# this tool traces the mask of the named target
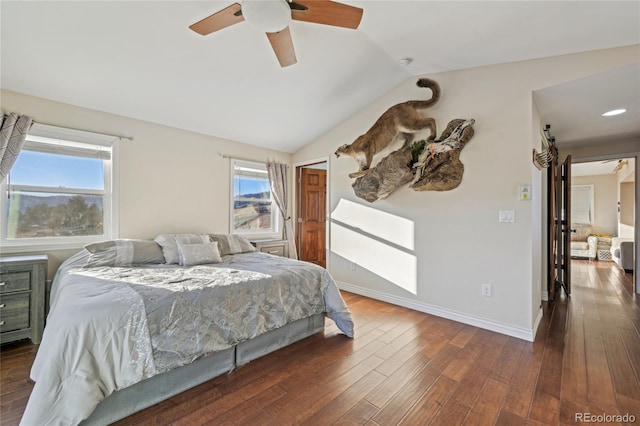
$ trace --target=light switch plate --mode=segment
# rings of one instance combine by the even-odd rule
[[[515,211],[513,210],[500,210],[499,213],[499,222],[504,223],[511,223],[515,222]]]

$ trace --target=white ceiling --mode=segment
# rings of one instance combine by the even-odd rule
[[[623,160],[606,160],[590,162],[578,163],[573,163],[571,166],[571,173],[572,177],[581,176],[606,175],[615,174],[614,170],[618,164],[618,162]]]
[[[233,3],[229,1],[68,1],[0,1],[1,25],[1,88],[292,153],[411,76],[640,43],[640,1],[344,1],[365,9],[360,29],[352,30],[294,21],[290,27],[299,63],[287,68],[280,68],[264,34],[244,22],[204,37],[189,30],[187,26]],[[540,93],[540,102],[557,99],[551,89]],[[410,56],[416,60],[404,69],[399,63],[400,57]],[[541,113],[553,121],[556,113],[541,107]],[[563,99],[572,96],[570,87],[563,87]],[[580,105],[592,101],[581,98]]]
[[[550,131],[560,146],[567,147],[578,144],[612,143],[619,139],[627,137],[640,137],[640,62],[632,65],[533,92],[534,98],[543,122],[551,125]],[[628,110],[624,114],[603,118],[602,113],[621,108]]]

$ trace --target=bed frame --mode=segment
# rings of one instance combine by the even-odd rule
[[[100,403],[90,417],[84,420],[80,425],[107,425],[131,415],[230,371],[237,367],[324,330],[324,314],[318,314],[295,321],[280,328],[268,332],[230,348],[199,359],[192,363],[152,377],[129,387],[114,392]]]

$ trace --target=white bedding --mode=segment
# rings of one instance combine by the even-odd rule
[[[85,268],[89,253],[82,251],[63,264],[56,275],[51,296],[51,307],[42,341],[31,371],[31,378],[36,382],[21,423],[25,425],[73,425],[88,417],[100,401],[113,392],[165,371],[190,362],[201,356],[229,347],[295,320],[324,311],[348,337],[353,337],[353,325],[349,311],[334,282],[326,270],[311,264],[259,253],[248,253],[223,257],[224,263],[184,268],[176,265],[148,265],[140,267],[109,267]]]

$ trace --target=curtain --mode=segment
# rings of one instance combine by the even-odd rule
[[[5,114],[1,114],[0,135],[0,180],[3,180],[8,173],[15,162],[24,144],[28,132],[32,123],[32,118],[24,115],[21,116],[15,113]]]
[[[288,188],[287,169],[287,165],[273,162],[267,162],[267,170],[272,193],[284,220],[284,238],[288,241],[289,249],[289,258],[298,259],[295,242],[295,237],[293,225],[288,208],[289,193]]]

